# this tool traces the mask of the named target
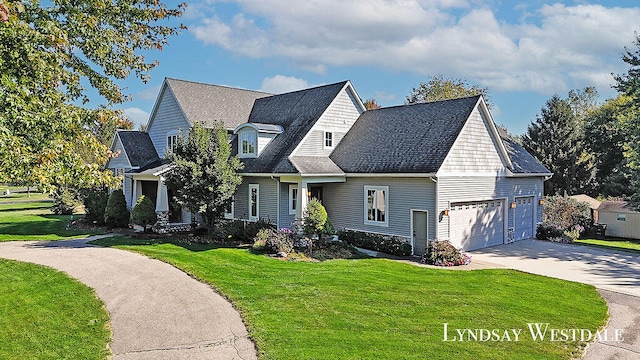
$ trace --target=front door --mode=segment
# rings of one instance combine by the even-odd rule
[[[309,200],[314,198],[318,200],[322,203],[323,201],[323,187],[321,186],[310,186],[309,190],[310,196]]]
[[[425,250],[427,245],[428,231],[428,215],[426,211],[413,211],[413,217],[412,228],[414,253],[418,255],[422,255]]]

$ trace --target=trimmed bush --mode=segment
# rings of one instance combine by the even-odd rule
[[[334,226],[330,218],[328,216],[323,228],[322,233],[328,235],[335,235],[336,233]]]
[[[446,241],[433,241],[429,243],[421,260],[424,263],[439,266],[456,266],[469,264],[471,260],[469,256],[453,246],[449,241],[445,240]]]
[[[145,196],[143,194],[138,200],[133,208],[131,212],[131,217],[132,223],[145,227],[148,225],[156,224],[157,218],[154,205],[153,206],[152,200]]]
[[[267,221],[261,219],[255,222],[250,222],[239,220],[226,221],[216,226],[210,233],[214,241],[234,243],[241,243],[245,244],[249,243],[253,243],[256,236],[261,229],[275,229],[275,226]]]
[[[104,219],[107,226],[114,228],[119,227],[127,227],[129,220],[129,212],[126,206],[126,201],[122,190],[115,190],[110,194],[105,211]]]
[[[108,190],[105,188],[95,188],[93,189],[86,189],[82,190],[82,199],[85,210],[85,219],[90,222],[100,225],[104,225],[104,216],[109,196]]]
[[[54,202],[51,209],[52,212],[57,215],[70,215],[74,213],[75,207],[79,204],[74,193],[69,189],[65,187],[57,189],[55,193],[53,194]]]
[[[320,239],[322,233],[328,217],[326,210],[319,200],[314,198],[310,200],[308,204],[305,212],[304,221],[304,232],[308,235],[317,234],[319,239]]]
[[[388,236],[351,230],[341,230],[338,234],[340,240],[347,242],[349,244],[359,247],[397,256],[411,256],[411,244],[396,236]]]
[[[257,251],[263,251],[267,253],[274,254],[280,252],[288,254],[293,250],[293,242],[292,233],[289,231],[276,231],[270,228],[266,228],[258,231],[254,239],[253,249]]]

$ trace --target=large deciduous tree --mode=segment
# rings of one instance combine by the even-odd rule
[[[446,78],[441,74],[430,77],[427,83],[421,82],[418,86],[413,88],[411,92],[406,98],[406,104],[429,102],[479,95],[483,95],[489,107],[491,106],[490,96],[488,88],[479,86],[474,84],[471,84],[466,80],[458,78]]]
[[[229,143],[229,136],[222,122],[215,122],[213,129],[207,129],[196,123],[190,130],[186,139],[179,135],[175,149],[167,154],[167,158],[173,163],[173,167],[166,175],[166,186],[173,191],[176,202],[193,213],[199,213],[202,217],[205,224],[210,228],[223,217],[224,211],[232,203],[234,192],[243,179],[236,172],[242,168],[242,164],[236,156],[231,157],[231,147]]]
[[[582,142],[583,136],[579,130],[581,127],[569,100],[560,98],[558,95],[554,95],[541,110],[541,114],[528,126],[527,131],[522,137],[523,146],[553,173],[553,177],[545,182],[545,194],[571,194],[591,192],[593,173],[590,155],[583,151]]]
[[[113,182],[113,178],[102,167],[108,156],[108,148],[94,135],[95,121],[101,117],[118,117],[114,112],[104,109],[88,110],[76,104],[88,102],[88,91],[82,84],[89,84],[111,105],[123,102],[129,98],[116,83],[132,74],[144,81],[148,79],[148,73],[157,63],[144,58],[141,51],[163,48],[168,37],[179,32],[179,27],[162,25],[159,21],[181,15],[184,4],[169,8],[157,0],[94,1],[56,0],[50,1],[28,0],[0,0],[0,181],[34,183],[51,192],[60,187],[86,187]]]

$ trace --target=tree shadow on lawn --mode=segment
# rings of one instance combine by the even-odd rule
[[[85,231],[73,230],[65,230],[70,217],[66,215],[42,215],[31,215],[46,219],[47,220],[35,221],[31,221],[22,223],[10,222],[0,222],[0,234],[7,235],[55,235],[61,237],[80,235],[87,232]]]
[[[49,210],[51,207],[51,205],[41,205],[43,204],[38,205],[25,207],[23,206],[18,207],[16,204],[0,204],[0,206],[15,205],[17,206],[14,208],[11,207],[3,209],[0,209],[0,212],[14,212],[24,210]]]
[[[549,270],[540,268],[545,266],[543,262],[537,263],[529,260],[555,259],[564,262],[574,261],[584,263],[589,267],[588,274],[600,276],[607,280],[607,284],[634,287],[640,287],[640,254],[609,249],[603,249],[587,246],[572,244],[562,244],[538,240],[524,240],[510,244],[497,246],[476,250],[469,252],[472,256],[476,254],[485,254],[497,257],[492,260],[500,262],[500,257],[511,258],[521,262],[523,270],[527,272],[526,267],[532,268],[536,265],[539,270]]]
[[[105,238],[89,241],[88,244],[106,247],[125,246],[150,246],[164,244],[172,244],[193,252],[198,252],[222,248],[248,248],[248,245],[214,243],[206,244],[202,243],[190,242],[186,239],[178,238],[168,235],[165,237],[157,237],[157,234],[149,234],[149,236],[143,235],[139,235],[139,237],[122,235],[122,236],[107,237]]]

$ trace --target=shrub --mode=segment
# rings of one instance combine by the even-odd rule
[[[258,232],[262,229],[274,229],[274,226],[270,223],[263,220],[259,220],[255,222],[248,222],[241,220],[232,220],[223,222],[214,227],[211,232],[211,235],[214,240],[224,242],[245,243],[252,243]]]
[[[545,225],[554,226],[558,229],[566,230],[578,224],[584,228],[591,226],[591,217],[590,208],[587,203],[581,202],[569,197],[557,196],[549,196],[545,198],[545,202],[543,216],[543,222]]]
[[[342,230],[337,234],[341,240],[355,246],[394,255],[399,256],[407,256],[411,255],[411,245],[399,237],[368,233],[359,231],[349,230]]]
[[[537,225],[536,234],[536,238],[540,240],[548,240],[559,237],[563,235],[563,230],[556,227],[557,226],[541,223]]]
[[[258,231],[254,239],[253,249],[259,251],[261,250],[268,253],[274,253],[283,252],[289,254],[293,249],[293,239],[290,231],[276,231],[270,228],[266,228]]]
[[[320,239],[323,230],[328,217],[326,210],[319,200],[315,199],[311,199],[307,205],[304,218],[304,229],[305,233],[309,235],[313,234],[317,234],[319,239]]]
[[[336,232],[333,224],[330,218],[328,216],[323,228],[322,233],[328,235],[334,235]]]
[[[470,263],[470,257],[453,246],[449,241],[445,240],[446,241],[435,241],[429,242],[424,255],[422,257],[421,261],[424,263],[440,266],[451,266],[466,265]]]
[[[111,227],[125,227],[128,225],[129,217],[129,213],[126,207],[126,201],[122,190],[114,190],[110,195],[107,202],[104,219],[106,224]]]
[[[104,225],[104,216],[109,196],[108,190],[105,188],[93,188],[91,189],[86,189],[82,190],[82,199],[85,210],[85,219],[90,222],[100,225]]]
[[[154,224],[157,220],[155,208],[151,200],[147,196],[142,195],[137,201],[131,212],[131,219],[134,224],[142,226],[146,228],[147,224],[148,225]]]
[[[62,187],[57,189],[53,195],[54,201],[51,210],[54,214],[59,215],[70,215],[74,213],[75,207],[79,204],[75,194],[71,190],[66,187]]]

